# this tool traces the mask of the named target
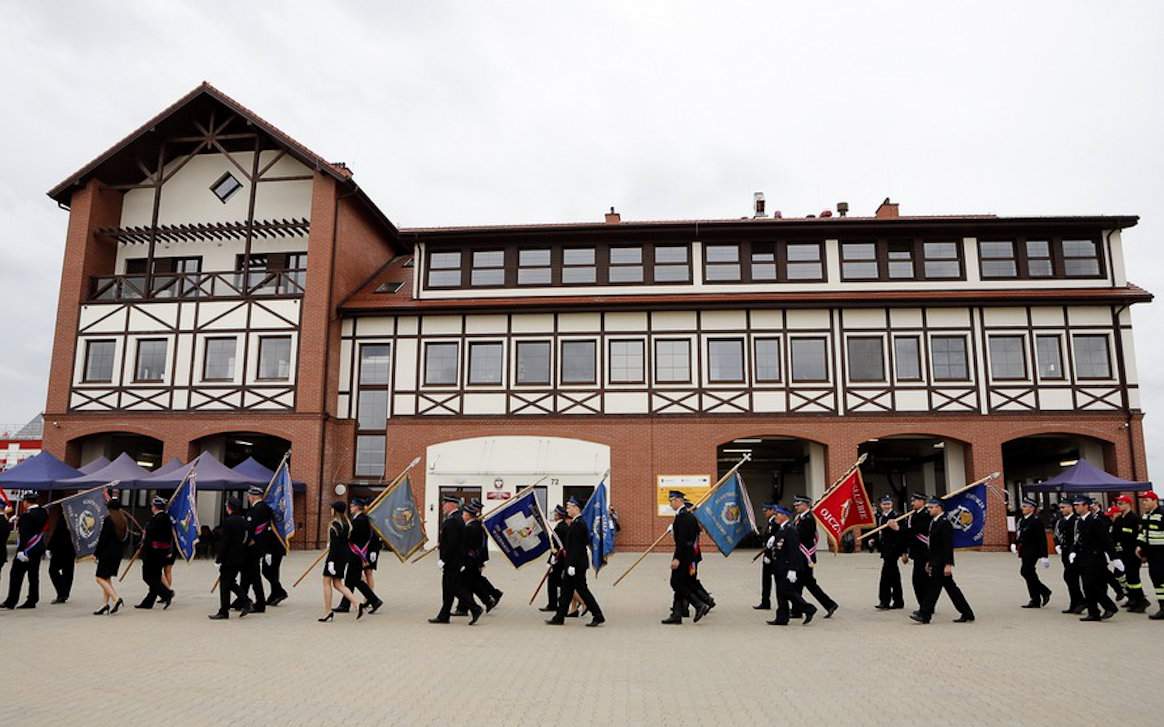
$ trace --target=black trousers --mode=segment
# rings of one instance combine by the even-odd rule
[[[708,605],[700,596],[699,591],[695,584],[696,579],[690,572],[689,566],[682,566],[671,571],[670,582],[673,592],[672,615],[676,616],[681,615],[688,605],[698,608]]]
[[[550,571],[547,577],[547,608],[556,611],[558,607],[563,578],[565,571],[564,567],[557,564],[550,567]]]
[[[165,557],[151,557],[142,559],[142,576],[149,590],[142,604],[152,607],[158,599],[167,600],[173,598],[174,592],[163,584],[162,575],[165,564]]]
[[[468,588],[460,565],[445,563],[442,569],[442,605],[437,617],[446,620],[450,618],[454,602],[459,599],[467,606],[476,606],[476,602]]]
[[[920,559],[912,559],[911,583],[916,600],[920,609],[927,596],[930,578],[925,569],[925,561]]]
[[[222,564],[219,568],[220,579],[219,588],[219,595],[220,607],[218,613],[224,615],[229,615],[230,607],[233,595],[241,594],[240,598],[245,598],[245,594],[238,581],[240,573],[239,567]]]
[[[503,595],[501,591],[494,586],[484,574],[482,569],[478,574],[479,581],[483,588],[485,593],[491,600]]]
[[[781,573],[777,572],[776,577],[776,589],[777,605],[776,620],[777,624],[788,624],[791,613],[800,614],[815,612],[816,608],[805,601],[802,595],[802,585],[788,580],[787,572]]]
[[[773,579],[775,578],[775,571],[771,563],[763,563],[761,573],[762,580],[761,589],[761,597],[760,606],[764,608],[771,608],[771,595]],[[764,560],[769,560],[765,557]]]
[[[897,558],[890,556],[883,556],[879,584],[879,605],[886,606],[903,607],[904,603],[902,581]]]
[[[1021,560],[1020,574],[1025,581],[1031,602],[1041,602],[1043,596],[1050,596],[1052,592],[1039,578],[1037,572],[1038,557],[1033,557],[1023,556]]]
[[[1063,561],[1063,578],[1068,590],[1069,598],[1069,608],[1073,609],[1084,604],[1084,596],[1082,588],[1080,570],[1079,566],[1069,563],[1066,558]]]
[[[1164,548],[1153,547],[1155,548],[1145,549],[1145,554],[1147,557],[1149,577],[1153,585],[1158,607],[1164,611]]]
[[[966,616],[973,616],[973,612],[967,600],[955,582],[952,576],[946,576],[939,572],[930,578],[925,602],[920,609],[921,615],[927,620],[932,618],[938,600],[943,589],[944,589],[959,614]]]
[[[59,600],[65,601],[69,598],[74,579],[75,559],[68,555],[58,557],[50,555],[50,561],[48,569],[49,576]]]
[[[585,570],[576,569],[575,575],[571,576],[567,573],[563,573],[563,588],[559,598],[558,609],[555,616],[559,620],[564,618],[575,593],[580,597],[587,609],[594,618],[599,619],[604,618],[601,608],[588,587]]]
[[[836,602],[831,599],[825,591],[821,588],[816,579],[814,569],[810,567],[804,567],[798,575],[798,580],[802,581],[803,590],[808,592],[819,604],[827,610],[829,610],[837,606]]]
[[[381,601],[363,577],[363,561],[359,558],[353,558],[349,563],[345,572],[344,583],[349,589],[360,593],[368,604],[373,605]],[[340,607],[351,607],[345,596],[341,602]]]
[[[254,598],[250,599],[254,608],[261,609],[265,608],[266,601],[261,573],[261,566],[263,558],[262,551],[252,550],[247,551],[246,561],[241,576],[241,589],[245,597],[253,591]]]
[[[1104,563],[1098,559],[1090,559],[1082,565],[1082,583],[1084,598],[1083,602],[1089,616],[1099,616],[1101,607],[1104,611],[1116,611],[1116,605],[1107,594],[1108,578],[1110,574]]]
[[[9,580],[9,590],[5,605],[15,607],[18,603],[26,573],[29,583],[28,595],[25,602],[35,606],[39,600],[39,581],[41,556],[39,555],[24,562],[14,558],[12,563]]]
[[[261,566],[261,574],[268,581],[270,597],[281,597],[285,598],[289,596],[281,584],[280,575],[281,563],[284,557],[284,553],[280,550],[276,550],[264,556]],[[270,558],[270,563],[267,562],[267,558]]]

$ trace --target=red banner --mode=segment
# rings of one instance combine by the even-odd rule
[[[851,529],[875,525],[874,511],[867,494],[859,468],[854,470],[843,481],[821,499],[812,510],[813,514],[834,542],[839,544],[842,536]]]

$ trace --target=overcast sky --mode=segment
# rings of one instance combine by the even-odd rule
[[[1124,235],[1132,281],[1159,294],[1164,291],[1160,238],[1164,227],[1164,2],[856,3],[611,2],[447,3],[285,3],[147,2],[30,3],[0,0],[0,66],[3,76],[0,182],[0,310],[4,311],[0,383],[0,423],[20,423],[43,409],[67,214],[44,195],[48,189],[200,82],[207,79],[328,159],[348,163],[372,197],[398,226],[596,220],[612,204],[628,219],[748,215],[753,191],[765,191],[770,209],[801,216],[849,201],[854,214],[869,214],[886,195],[900,202],[903,214],[1139,214],[1142,222]],[[1137,350],[1153,473],[1164,473],[1164,348],[1160,303],[1135,307]]]

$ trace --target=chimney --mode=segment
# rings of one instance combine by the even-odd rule
[[[609,212],[605,213],[604,219],[606,224],[616,224],[620,223],[621,219],[620,214],[616,212],[614,206],[611,206]]]
[[[883,219],[886,218],[895,218],[899,217],[899,204],[891,202],[888,196],[879,206],[875,212],[875,217]]]
[[[849,210],[849,204],[843,201],[837,203],[836,207],[839,217],[846,217]]]
[[[755,192],[753,196],[754,202],[754,218],[763,218],[767,217],[765,210],[765,197],[763,192]]]

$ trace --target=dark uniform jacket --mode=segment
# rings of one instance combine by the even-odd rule
[[[674,550],[673,559],[679,561],[680,568],[685,568],[696,562],[696,544],[698,540],[700,530],[695,515],[684,507],[676,513],[673,525]]]
[[[916,561],[926,561],[929,555],[929,540],[930,526],[933,518],[929,514],[926,509],[922,508],[911,512],[909,516],[905,521],[905,526],[901,531],[905,540],[902,546],[910,558]]]
[[[259,500],[246,511],[245,522],[246,526],[249,531],[249,543],[251,547],[257,548],[260,553],[280,553],[284,550],[275,532],[274,512],[266,501]]]
[[[566,567],[574,566],[577,575],[586,571],[589,563],[587,549],[590,543],[590,533],[582,518],[578,517],[571,522],[566,533],[565,544],[566,548],[565,563]]]
[[[564,561],[566,537],[570,526],[568,522],[564,519],[558,521],[554,527],[554,533],[557,539],[551,538],[551,544],[553,547],[553,552],[557,554],[557,561],[560,566]]]
[[[788,570],[800,570],[807,567],[807,561],[803,552],[800,547],[801,543],[797,526],[790,520],[781,525],[776,525],[775,540],[772,546],[768,551],[777,575],[783,577]]]
[[[374,533],[371,526],[370,520],[365,512],[358,512],[351,520],[351,529],[349,541],[351,553],[362,565],[369,562],[368,555]]]
[[[123,537],[118,537],[115,511],[110,511],[103,520],[94,552],[95,558],[99,561],[109,561],[121,558],[124,552],[124,544],[129,532],[127,521]],[[124,514],[117,511],[122,519],[129,520]]]
[[[1112,528],[1112,535],[1116,552],[1123,556],[1129,556],[1134,555],[1140,530],[1140,522],[1139,517],[1133,510],[1122,514],[1114,520]]]
[[[482,552],[485,546],[484,539],[486,537],[482,523],[478,520],[473,519],[464,524],[462,539],[463,546],[462,551],[462,560],[464,566],[479,568],[484,564],[485,560]]]
[[[1054,527],[1054,536],[1056,544],[1059,548],[1061,558],[1064,564],[1069,564],[1069,554],[1074,551],[1075,543],[1075,530],[1078,520],[1074,514],[1066,516],[1060,516],[1056,521]]]
[[[460,510],[455,510],[445,518],[440,527],[438,538],[438,557],[447,566],[460,566],[462,557],[462,541],[464,537],[465,526]]]
[[[1023,516],[1018,519],[1016,526],[1016,544],[1019,555],[1025,560],[1030,560],[1048,557],[1045,526],[1036,513],[1028,516]]]
[[[1076,531],[1075,550],[1076,554],[1076,565],[1087,564],[1091,565],[1106,564],[1107,555],[1111,553],[1113,548],[1110,533],[1109,521],[1093,513],[1079,519]]]
[[[48,517],[46,510],[38,506],[30,509],[20,515],[17,522],[18,540],[16,552],[24,552],[31,560],[42,556],[46,548],[46,543],[44,535],[44,530]]]
[[[142,558],[164,559],[168,557],[173,547],[173,532],[171,518],[167,512],[163,511],[155,514],[146,522],[144,537],[144,546],[142,552]]]
[[[0,513],[0,565],[7,563],[7,543],[12,530],[11,523],[3,513]]]
[[[896,559],[904,552],[903,541],[907,533],[904,529],[896,531],[886,527],[877,534],[878,540],[878,548],[882,559]],[[876,518],[876,525],[881,528],[901,515],[895,511],[891,509],[889,513],[878,511]]]
[[[349,548],[351,527],[346,520],[340,519],[332,522],[329,528],[328,561],[337,564],[346,564],[352,555]]]
[[[945,566],[954,566],[953,527],[948,518],[943,516],[931,519],[928,546],[929,552],[928,559],[931,575],[937,577],[942,576]]]
[[[1164,552],[1164,507],[1158,506],[1150,512],[1145,514],[1141,522],[1140,533],[1138,539],[1139,546],[1143,548],[1146,555]]]
[[[48,551],[53,558],[59,560],[66,560],[75,558],[76,554],[72,539],[66,522],[62,513],[58,518],[47,545]]]
[[[801,549],[808,563],[817,563],[816,550],[818,539],[818,531],[816,518],[812,515],[811,511],[806,511],[796,516],[794,522],[797,529]]]
[[[222,522],[218,553],[216,559],[217,564],[238,569],[244,567],[247,559],[247,546],[249,526],[247,521],[242,514],[233,514],[227,516]]]

